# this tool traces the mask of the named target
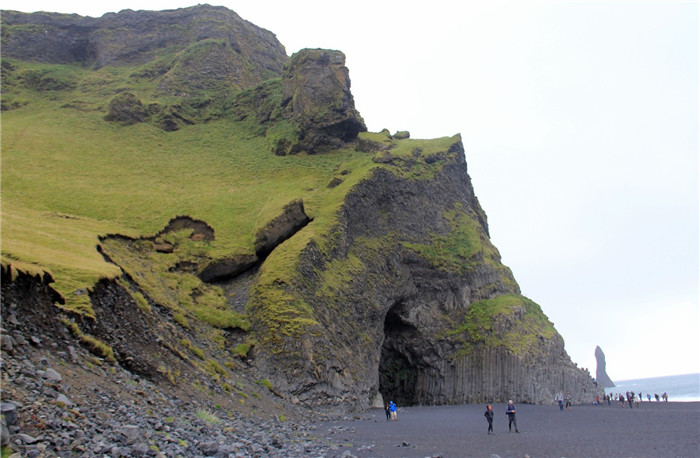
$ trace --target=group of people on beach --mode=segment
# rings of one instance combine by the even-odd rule
[[[628,391],[624,394],[620,393],[614,394],[606,394],[604,399],[609,406],[614,401],[618,401],[621,407],[625,407],[626,402],[631,409],[634,406],[639,407],[640,402],[644,399],[643,393],[636,393],[632,391]],[[668,403],[668,396],[665,391],[662,395],[654,394],[655,401],[657,402],[663,401]],[[652,396],[649,392],[646,396],[649,403],[651,402]]]
[[[570,393],[568,391],[565,396],[560,390],[555,396],[555,400],[559,406],[560,410],[569,409],[572,407],[572,397]]]
[[[520,432],[517,427],[516,412],[515,406],[512,400],[509,400],[506,407],[506,414],[508,417],[508,427],[510,433],[514,429],[516,433]],[[397,421],[397,407],[393,400],[384,404],[384,408],[387,421]],[[494,413],[491,404],[487,404],[484,415],[488,423],[488,428],[487,435],[495,434],[493,427]]]
[[[642,393],[636,393],[629,391],[624,394],[620,393],[615,395],[611,394],[606,394],[604,400],[609,406],[614,399],[620,402],[621,407],[625,406],[626,401],[632,409],[634,403],[639,408],[639,401],[643,398]],[[516,409],[512,400],[509,400],[506,407],[506,414],[508,417],[508,428],[511,433],[514,427],[516,433],[520,432],[517,426],[516,415]],[[564,394],[560,391],[555,395],[555,399],[561,411],[572,408],[572,398],[570,393]],[[487,404],[484,415],[488,424],[487,435],[495,434],[493,427],[494,413],[491,404]],[[386,419],[394,421],[397,420],[397,407],[393,400],[385,404]],[[668,403],[668,395],[664,392],[660,397],[658,394],[653,395],[658,403],[662,399]],[[596,395],[595,405],[600,405],[600,397]],[[651,402],[651,394],[647,394],[648,401]]]
[[[517,426],[516,415],[516,409],[514,404],[512,400],[509,400],[506,409],[506,414],[508,417],[508,422],[509,432],[511,432],[514,427],[516,433],[520,433]],[[488,427],[487,434],[495,434],[493,429],[493,425],[494,413],[491,405],[487,404],[484,415],[488,423]]]

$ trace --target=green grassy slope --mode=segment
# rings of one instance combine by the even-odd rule
[[[48,271],[55,277],[57,290],[66,298],[68,308],[90,310],[86,295],[75,295],[75,291],[88,289],[100,278],[112,278],[119,274],[117,267],[104,261],[97,251],[98,236],[117,233],[133,237],[154,235],[174,217],[183,214],[206,222],[215,229],[216,240],[205,246],[206,256],[213,258],[234,253],[252,253],[255,231],[280,213],[283,205],[300,196],[313,223],[304,231],[306,240],[329,229],[348,189],[374,167],[371,154],[348,150],[322,155],[276,156],[270,152],[268,142],[246,123],[223,117],[167,133],[149,122],[126,126],[103,120],[110,97],[128,84],[137,71],[132,68],[104,68],[95,73],[78,67],[30,64],[13,61],[13,71],[6,75],[3,104],[17,107],[2,113],[2,262],[26,271]],[[408,152],[415,143],[430,152],[429,143],[402,139]],[[153,89],[140,85],[137,95],[147,100]],[[343,183],[331,189],[327,183],[342,174]],[[444,139],[432,142],[441,149],[448,142]]]

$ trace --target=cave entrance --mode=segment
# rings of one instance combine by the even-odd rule
[[[417,332],[416,328],[401,317],[401,306],[397,303],[387,314],[384,324],[384,337],[379,366],[379,391],[382,395],[385,403],[392,400],[399,405],[413,405],[417,403],[417,389],[418,369],[416,365],[416,358],[412,348],[416,342]]]

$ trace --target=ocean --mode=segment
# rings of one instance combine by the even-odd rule
[[[668,396],[668,401],[683,402],[693,402],[700,401],[700,373],[639,379],[612,381],[617,385],[612,388],[606,388],[605,393],[610,394],[624,393],[631,391],[643,394],[643,401],[647,402],[647,393],[651,394],[652,398],[652,402],[656,402],[654,395],[657,394],[660,396],[665,392]]]

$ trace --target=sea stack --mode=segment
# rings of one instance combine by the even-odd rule
[[[597,362],[596,375],[596,380],[599,386],[606,388],[611,387],[615,387],[615,385],[606,372],[606,365],[605,356],[602,350],[599,346],[596,346],[595,353],[595,357]]]

